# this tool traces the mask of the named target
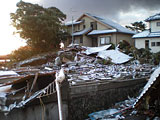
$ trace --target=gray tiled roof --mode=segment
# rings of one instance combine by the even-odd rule
[[[146,30],[142,32],[134,35],[132,38],[149,38],[160,37],[160,32],[151,32],[148,30]]]
[[[88,28],[84,29],[84,30],[73,33],[73,36],[77,36],[85,34],[89,32],[92,28]]]
[[[130,30],[122,26],[117,23],[116,23],[109,19],[105,18],[105,19],[95,15],[88,13],[85,14],[89,16],[90,16],[96,19],[104,24],[108,25],[114,28],[115,30],[116,28],[118,33],[119,32],[131,34],[135,34],[135,32],[134,31],[130,31]]]
[[[160,20],[160,13],[158,13],[156,14],[152,16],[151,16],[145,20],[147,22],[155,20]]]
[[[101,34],[114,33],[118,31],[115,29],[111,30],[94,30],[87,34],[90,35],[96,35]]]

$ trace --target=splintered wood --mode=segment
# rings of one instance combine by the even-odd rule
[[[53,82],[51,83],[46,87],[42,90],[44,91],[36,98],[42,98],[40,97],[48,96],[55,93],[56,92],[55,83],[56,82]]]

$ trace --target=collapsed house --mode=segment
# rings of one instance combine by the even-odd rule
[[[1,85],[0,93],[2,93],[0,99],[1,97],[1,111],[5,112],[9,112],[10,111],[14,108],[18,108],[22,107],[37,97],[40,97],[44,95],[49,95],[55,93],[56,89],[55,91],[54,83],[55,77],[55,72],[46,72],[42,73],[42,71],[34,74],[26,75],[26,76],[21,78],[17,80],[15,80],[2,84]],[[6,106],[6,102],[8,102],[11,104],[8,106]],[[17,99],[12,99],[13,97]]]
[[[43,115],[43,111],[46,109],[54,110],[54,112],[52,112],[53,115],[50,114],[45,117],[46,118],[49,119],[53,118],[58,119],[57,111],[58,113],[57,107],[55,103],[57,101],[56,88],[55,79],[55,75],[57,71],[53,71],[46,69],[41,70],[39,69],[38,71],[30,70],[30,71],[25,68],[22,69],[24,70],[18,70],[19,74],[12,76],[8,76],[10,74],[5,74],[5,80],[7,80],[7,82],[3,82],[0,86],[0,113],[1,118],[5,120],[10,120],[16,114],[11,114],[10,118],[6,117],[9,116],[11,111],[12,113],[16,112],[20,112],[18,110],[25,108],[29,108],[25,112],[17,115],[18,119],[43,119],[45,118],[41,115]],[[67,99],[67,95],[64,95],[68,93],[68,86],[67,82],[62,82],[64,83],[60,85],[63,86],[62,94],[63,94],[62,100]],[[49,108],[49,106],[44,107],[44,104],[48,104],[47,103],[54,108]],[[33,113],[37,115],[34,116],[28,111],[33,111]],[[24,115],[27,114],[31,117],[29,117],[25,118]],[[40,105],[38,109],[35,105]],[[67,109],[65,105],[64,106],[64,112],[66,108]],[[7,76],[10,78],[11,79],[7,79]],[[42,114],[38,115],[38,114],[40,112]],[[36,111],[41,110],[42,108],[42,112],[40,111]],[[67,112],[66,114],[65,118],[67,116]],[[4,78],[4,73],[3,76]],[[34,106],[32,107],[33,104]]]
[[[99,84],[105,82],[111,82],[129,80],[143,78],[147,79],[151,74],[155,68],[155,66],[147,64],[141,64],[136,60],[131,60],[133,58],[119,51],[118,48],[114,49],[110,49],[110,45],[99,47],[82,47],[78,45],[71,45],[71,46],[58,52],[57,56],[53,55],[51,60],[50,56],[47,62],[47,57],[43,57],[33,58],[32,59],[20,62],[17,66],[9,71],[0,72],[0,111],[7,114],[15,109],[20,109],[26,106],[34,104],[33,103],[37,104],[41,104],[41,99],[44,99],[44,102],[51,103],[57,101],[55,85],[55,75],[58,70],[62,67],[65,69],[67,78],[66,78],[65,82],[63,82],[61,87],[63,96],[62,99],[68,99],[69,88],[71,92],[73,86],[86,85],[91,83],[95,83]],[[67,111],[67,107],[62,108]],[[40,102],[34,102],[38,100]],[[51,115],[50,118],[54,118]]]

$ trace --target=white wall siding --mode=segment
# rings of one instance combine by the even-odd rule
[[[145,40],[147,39],[135,39],[135,47],[139,49],[141,48],[145,48]]]
[[[151,50],[151,52],[156,53],[156,52],[160,52],[160,46],[154,46],[152,47],[150,42]],[[160,42],[160,38],[153,38],[149,41],[154,42]]]
[[[157,22],[160,22],[160,20],[155,20],[157,21],[152,21],[150,22],[151,32],[159,32],[160,30],[160,26],[157,26]]]
[[[151,46],[151,42],[156,42],[154,43],[160,42],[160,38],[138,38],[140,39],[135,39],[135,47],[139,49],[141,48],[145,48],[145,40],[149,40],[149,47],[151,50],[151,52],[155,53],[160,52],[160,46]]]

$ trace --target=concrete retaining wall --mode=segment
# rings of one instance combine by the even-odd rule
[[[101,110],[107,109],[113,105],[117,102],[125,100],[128,96],[133,97],[133,96],[137,96],[137,92],[138,94],[141,87],[142,89],[146,82],[146,79],[137,79],[135,80],[117,81],[105,82],[92,84],[88,85],[84,85],[71,87],[69,105],[69,120],[83,120],[87,118],[88,118],[88,114],[94,112]]]

